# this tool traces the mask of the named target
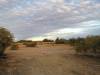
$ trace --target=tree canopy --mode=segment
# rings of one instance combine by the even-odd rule
[[[10,32],[10,31],[5,28],[0,27],[0,55],[2,55],[7,47],[11,45],[13,41],[13,36]]]

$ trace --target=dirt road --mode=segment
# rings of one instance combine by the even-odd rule
[[[8,58],[6,59],[1,59],[0,62],[0,75],[100,75],[100,59],[98,58],[94,58],[90,57],[82,56],[75,55],[74,49],[69,46],[63,45],[57,45],[55,46],[38,46],[34,48],[29,48],[25,47],[20,49],[21,50],[13,51],[7,51],[6,53],[8,54]]]

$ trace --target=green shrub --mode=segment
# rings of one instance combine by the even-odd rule
[[[71,39],[69,40],[69,44],[73,45],[74,46],[77,53],[81,53],[84,54],[82,53],[87,54],[92,54],[97,55],[95,54],[100,54],[100,36],[88,36],[85,38],[81,38]]]
[[[7,29],[0,27],[0,56],[2,56],[3,55],[5,50],[6,50],[6,48],[12,44],[13,40],[13,36],[12,35]]]
[[[44,39],[43,42],[55,42],[52,40],[48,39]]]
[[[58,38],[55,40],[55,44],[64,44],[68,41],[65,39],[64,39],[60,38],[62,39]]]

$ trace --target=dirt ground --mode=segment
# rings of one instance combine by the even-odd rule
[[[76,55],[72,47],[71,47],[67,45],[38,45],[38,46],[33,48],[23,47],[18,50],[12,50],[6,51],[6,52],[8,56],[8,58],[6,59],[1,59],[0,62],[0,75],[100,75],[100,58],[95,58],[91,57],[83,56]]]

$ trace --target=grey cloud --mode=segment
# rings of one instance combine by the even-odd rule
[[[75,0],[56,0],[44,0],[46,1],[40,0],[20,0],[9,0],[6,3],[1,5],[0,8],[1,8],[0,13],[0,26],[2,26],[6,27],[12,31],[15,35],[16,38],[20,39],[24,39],[29,38],[33,36],[42,36],[46,33],[49,33],[55,30],[66,28],[81,28],[85,25],[82,25],[83,22],[87,22],[87,23],[92,20],[100,20],[100,3],[95,3],[98,1],[94,0],[95,1],[87,0],[81,0],[81,3],[79,0],[79,2]],[[88,34],[87,31],[84,32],[87,32],[83,34],[83,35],[92,34],[92,33],[95,34],[99,29],[99,28],[96,30],[90,29]],[[78,35],[82,36],[82,33],[80,32]],[[91,28],[91,26],[87,27],[87,28]],[[85,28],[84,26],[84,30],[86,30],[86,26]],[[64,37],[66,36],[62,35],[60,35]],[[72,34],[71,36],[73,36]]]

